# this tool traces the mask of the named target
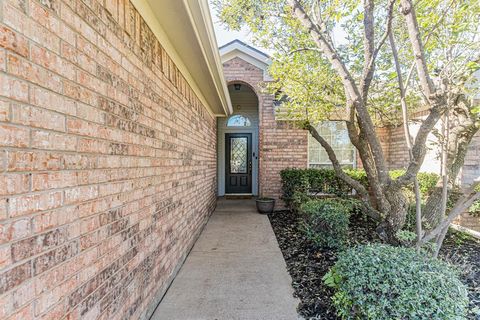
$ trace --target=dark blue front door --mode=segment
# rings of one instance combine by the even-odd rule
[[[252,135],[249,133],[230,133],[225,135],[225,147],[226,145],[225,156],[226,162],[225,166],[226,170],[226,193],[252,193]]]

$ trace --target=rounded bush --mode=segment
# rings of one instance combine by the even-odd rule
[[[348,234],[348,229],[350,213],[353,209],[353,201],[338,199],[324,199],[320,200],[311,200],[301,205],[300,211],[303,221],[301,225],[303,230],[308,238],[318,247],[339,248],[343,248],[347,242]]]
[[[336,263],[324,278],[325,283],[335,289],[333,300],[339,316],[343,319],[420,319],[466,319],[466,309],[468,305],[468,298],[466,288],[459,279],[457,272],[447,264],[437,259],[429,258],[424,255],[415,253],[415,249],[377,244],[357,246],[342,253]]]

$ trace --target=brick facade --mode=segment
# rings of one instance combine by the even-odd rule
[[[465,159],[464,165],[462,169],[462,183],[469,184],[473,182],[480,174],[480,132],[477,132],[473,138],[467,152]]]
[[[264,82],[264,71],[238,57],[236,57],[223,64],[225,77],[228,83],[240,82],[250,85],[257,94],[259,101],[259,194],[262,196],[268,196],[273,197],[279,200],[281,193],[281,188],[280,171],[288,167],[307,168],[308,146],[308,135],[307,131],[296,128],[290,123],[286,121],[278,121],[275,119],[274,100],[274,96],[265,92],[262,85]],[[278,208],[283,207],[283,203],[278,201]]]
[[[0,2],[0,155],[0,319],[146,319],[215,205],[216,173],[216,120],[201,103],[130,1],[90,0],[6,0]]]
[[[385,156],[386,154],[388,168],[392,170],[397,169],[404,168],[408,165],[409,161],[409,157],[408,148],[405,139],[405,135],[403,127],[399,126],[400,127],[396,127],[382,128],[380,129],[383,134],[383,138],[387,141],[385,144],[384,149],[386,146]]]
[[[480,175],[480,132],[478,132],[473,138],[466,155],[465,162],[461,172],[461,178],[462,184],[469,184]],[[480,232],[480,217],[473,217],[467,213],[463,213],[461,217],[458,218],[457,223],[463,226],[479,232]]]

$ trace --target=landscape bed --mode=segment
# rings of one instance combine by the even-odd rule
[[[307,319],[339,319],[332,303],[333,290],[324,284],[322,278],[336,262],[338,251],[330,249],[319,249],[308,239],[299,227],[299,214],[289,211],[278,211],[268,215],[286,262],[288,270],[292,278],[292,284],[295,296],[301,300],[297,310],[301,316]],[[457,266],[461,271],[461,279],[468,287],[470,301],[469,312],[469,319],[480,319],[480,240],[460,232],[450,231],[440,253],[440,258]],[[360,244],[375,243],[380,241],[375,232],[375,223],[360,213],[350,216],[349,239],[349,246]]]

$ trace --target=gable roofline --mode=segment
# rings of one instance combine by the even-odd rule
[[[264,81],[272,81],[272,79],[268,73],[268,69],[272,62],[271,57],[267,54],[241,41],[241,40],[236,39],[220,47],[219,50],[221,56],[222,64],[232,59],[237,57],[257,67],[263,71],[264,75]]]
[[[219,50],[222,51],[222,49],[223,49],[234,44],[235,43],[237,43],[250,49],[262,55],[266,58],[271,59],[271,57],[267,54],[260,50],[254,47],[249,45],[242,41],[238,39],[235,39],[219,47]]]

